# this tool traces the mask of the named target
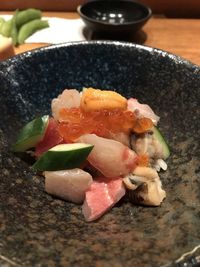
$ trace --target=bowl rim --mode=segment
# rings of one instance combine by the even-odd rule
[[[23,52],[19,54],[13,56],[6,60],[0,62],[0,75],[3,70],[11,65],[17,60],[24,60],[24,58],[30,58],[36,54],[45,52],[46,51],[74,46],[88,46],[92,45],[101,46],[110,46],[126,48],[141,49],[145,51],[148,51],[153,54],[154,53],[161,55],[164,57],[168,57],[173,61],[179,64],[184,64],[193,69],[194,73],[196,71],[200,73],[200,65],[198,65],[186,59],[185,58],[162,49],[156,48],[151,46],[133,43],[125,41],[121,41],[101,40],[91,40],[89,41],[86,40],[82,41],[74,41],[48,45]]]
[[[141,19],[130,21],[132,22],[118,23],[110,23],[102,21],[97,20],[90,17],[89,17],[82,12],[82,10],[85,6],[89,6],[93,4],[93,3],[102,2],[109,2],[105,0],[92,0],[94,1],[90,1],[78,6],[77,9],[77,11],[80,16],[80,17],[93,23],[97,23],[100,25],[108,26],[113,27],[121,27],[125,26],[138,24],[147,21],[152,15],[152,11],[150,7],[141,3],[136,1],[126,0],[120,0],[116,2],[120,2],[130,3],[138,7],[141,7],[147,11],[147,15]],[[111,2],[115,2],[114,0],[108,0]]]

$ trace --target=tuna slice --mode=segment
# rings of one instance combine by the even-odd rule
[[[135,113],[139,118],[141,117],[145,117],[151,119],[156,126],[159,120],[159,116],[156,115],[149,105],[145,104],[143,104],[139,103],[137,99],[133,98],[129,98],[131,99],[128,99],[128,110],[135,112]]]
[[[63,142],[63,139],[61,135],[59,134],[58,129],[58,125],[56,121],[52,118],[50,118],[49,121],[44,137],[36,146],[35,151],[35,156],[38,157],[42,155],[45,152],[51,148]]]
[[[45,191],[50,194],[54,195],[65,200],[80,204],[84,201],[85,197],[85,192],[88,188],[92,182],[92,176],[88,173],[80,169],[76,168],[75,169],[58,171],[45,171],[44,176],[45,174]]]
[[[122,180],[123,179],[118,177],[107,180],[109,179],[102,177],[98,177],[100,178],[95,179],[86,192],[86,197],[84,203],[82,207],[83,214],[87,222],[88,221],[92,221],[97,219],[100,217],[115,205],[125,194],[125,189]]]
[[[105,177],[116,177],[130,173],[135,167],[137,162],[138,157],[134,151],[128,148],[128,147],[117,141],[100,137],[94,134],[87,134],[80,137],[76,142],[80,142],[95,145],[88,157],[90,164],[100,171]]]

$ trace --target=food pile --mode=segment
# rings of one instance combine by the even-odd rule
[[[74,89],[67,89],[51,102],[52,116],[45,115],[30,122],[21,130],[13,149],[16,152],[32,151],[36,159],[33,168],[43,174],[45,178],[45,191],[62,199],[79,204],[83,203],[82,210],[86,221],[92,221],[97,219],[110,209],[126,194],[132,203],[144,205],[159,206],[166,196],[161,183],[158,173],[161,169],[166,170],[167,166],[165,161],[170,155],[169,149],[157,125],[159,118],[148,105],[139,103],[137,99],[132,98],[127,99],[116,92],[91,88],[84,88],[82,92]]]

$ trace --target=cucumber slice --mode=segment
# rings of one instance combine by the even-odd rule
[[[158,128],[154,126],[152,130],[153,130],[153,134],[155,139],[159,142],[162,147],[163,153],[163,158],[166,159],[170,156],[170,152],[169,147],[164,138],[161,132]]]
[[[19,134],[16,142],[13,146],[13,151],[16,152],[23,152],[30,148],[35,147],[36,144],[43,139],[48,123],[49,119],[49,116],[47,115],[44,116],[40,118],[37,118],[33,120],[24,126],[21,130]]]
[[[74,143],[72,144],[60,144],[52,148],[46,152],[37,160],[33,166],[34,170],[45,171],[51,171],[62,170],[71,169],[79,167],[84,162],[91,151],[93,147],[93,145],[81,143]]]

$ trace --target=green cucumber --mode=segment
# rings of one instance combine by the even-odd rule
[[[166,159],[170,156],[170,152],[169,147],[165,140],[165,139],[162,134],[160,130],[156,127],[154,126],[152,130],[153,132],[154,137],[160,144],[162,146],[163,154],[164,159]]]
[[[16,142],[13,146],[13,151],[16,152],[23,152],[27,150],[28,149],[35,147],[36,144],[43,139],[49,120],[49,116],[47,115],[44,116],[40,118],[37,118],[33,120],[24,126],[21,130],[19,134]]]
[[[45,171],[53,171],[71,169],[79,167],[84,162],[91,151],[93,147],[93,145],[81,143],[74,143],[70,144],[60,144],[52,148],[46,152],[37,160],[33,166],[34,170]]]

